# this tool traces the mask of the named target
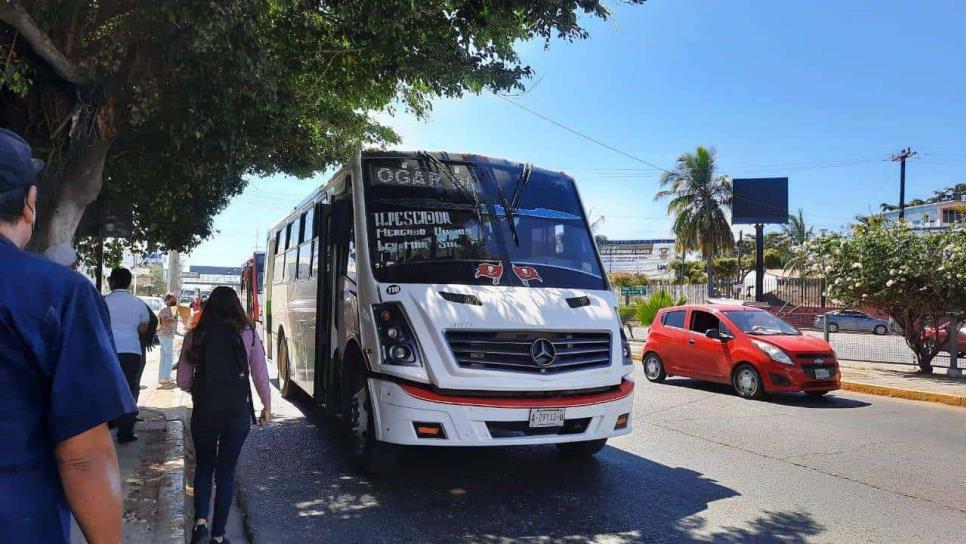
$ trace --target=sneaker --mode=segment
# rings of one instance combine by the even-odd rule
[[[196,525],[192,532],[191,544],[207,544],[209,540],[209,530],[207,524],[201,525]]]
[[[227,536],[226,536],[222,538],[221,542],[219,542],[213,538],[210,540],[209,544],[231,544]]]

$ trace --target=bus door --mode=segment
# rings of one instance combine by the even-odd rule
[[[350,325],[344,317],[347,312],[343,307],[347,290],[354,294],[355,289],[354,278],[350,281],[347,277],[355,275],[354,265],[350,266],[350,262],[354,260],[354,245],[352,222],[353,215],[350,182],[346,181],[347,192],[333,199],[327,215],[325,238],[325,278],[320,280],[324,286],[324,300],[320,300],[318,316],[319,323],[318,330],[320,335],[318,339],[319,345],[325,344],[325,360],[320,360],[322,370],[320,384],[324,390],[321,397],[327,411],[333,414],[339,414],[341,400],[338,396],[339,361],[335,355],[335,349],[343,346],[347,329]]]
[[[316,355],[315,368],[319,370],[315,374],[315,382],[316,400],[326,406],[328,398],[327,392],[331,391],[332,363],[331,330],[332,302],[332,230],[333,219],[332,206],[326,200],[317,205],[316,211],[318,234],[315,266],[317,271],[317,283],[316,342]]]

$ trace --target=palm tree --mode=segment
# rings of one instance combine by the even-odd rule
[[[655,200],[670,199],[666,210],[675,218],[672,229],[676,236],[680,249],[687,251],[700,251],[705,259],[708,278],[708,295],[713,296],[713,258],[718,254],[726,253],[733,248],[734,242],[729,223],[723,207],[730,205],[732,198],[732,186],[730,177],[716,174],[715,152],[699,145],[693,153],[684,153],[678,157],[674,170],[665,172],[660,179],[662,190],[656,194]]]
[[[801,304],[804,305],[806,296],[806,279],[805,271],[808,257],[801,251],[801,247],[813,236],[814,227],[808,227],[804,218],[803,211],[800,207],[797,215],[789,215],[788,222],[782,227],[783,231],[783,236],[791,247],[791,255],[784,266],[785,270],[793,270],[799,272],[799,278],[801,294]]]
[[[797,215],[789,215],[788,222],[782,228],[784,236],[791,246],[799,246],[813,236],[814,227],[807,227],[803,214],[803,211],[800,207]]]

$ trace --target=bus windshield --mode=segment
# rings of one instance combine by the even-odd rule
[[[411,158],[368,160],[366,166],[366,206],[369,243],[374,275],[377,281],[397,283],[428,283],[605,289],[606,285],[573,180],[564,175],[508,162],[441,162],[427,154]]]

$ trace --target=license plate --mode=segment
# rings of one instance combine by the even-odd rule
[[[533,428],[548,427],[556,427],[563,426],[565,419],[565,408],[535,408],[530,410],[529,419],[529,427]]]
[[[827,369],[815,369],[815,377],[818,379],[826,379],[831,378],[831,370]]]

